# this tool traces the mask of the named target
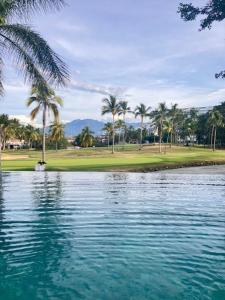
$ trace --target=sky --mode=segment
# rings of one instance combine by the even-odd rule
[[[64,100],[64,106],[61,112],[62,121],[66,122],[76,119],[92,118],[102,120],[101,111],[102,100],[109,94],[117,95],[119,99],[127,100],[132,108],[142,102],[154,109],[159,102],[178,103],[180,107],[209,106],[225,101],[225,81],[216,79],[214,74],[225,68],[225,22],[215,23],[211,30],[199,31],[199,20],[194,22],[183,22],[177,12],[180,0],[94,0],[67,0],[67,6],[58,12],[50,12],[32,17],[29,21],[33,29],[39,32],[49,43],[52,48],[62,57],[69,67],[71,79],[67,87],[56,91]],[[30,109],[26,107],[25,102],[29,95],[29,86],[24,84],[23,78],[16,69],[11,60],[6,60],[4,66],[5,97],[0,100],[0,113],[6,113],[24,120],[29,120],[29,113]],[[193,0],[194,5],[204,4],[207,0]]]

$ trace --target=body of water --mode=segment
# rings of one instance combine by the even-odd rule
[[[78,299],[97,300],[221,300],[225,300],[225,175],[161,174],[67,173],[51,173],[13,172],[0,174],[0,300],[74,300]]]

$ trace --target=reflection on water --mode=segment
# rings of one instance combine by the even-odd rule
[[[225,176],[169,174],[61,173],[23,173],[0,173],[0,300],[57,299],[63,300],[90,299],[108,300],[149,299],[161,300],[188,299],[225,299]]]

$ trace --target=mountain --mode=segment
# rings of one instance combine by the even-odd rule
[[[65,136],[68,137],[72,137],[77,135],[81,133],[82,129],[87,126],[94,132],[94,135],[100,135],[103,133],[102,128],[103,128],[105,123],[104,122],[92,119],[77,119],[65,124]],[[131,125],[136,128],[138,128],[139,124],[140,123],[129,123],[126,125]]]
[[[81,133],[82,129],[87,126],[94,132],[94,135],[98,135],[102,134],[102,129],[104,126],[104,122],[103,122],[96,120],[90,119],[86,119],[80,120],[82,119],[77,119],[65,124],[65,134],[67,137],[70,136],[75,136]]]

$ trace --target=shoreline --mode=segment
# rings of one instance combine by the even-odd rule
[[[148,167],[142,168],[144,169],[131,170],[131,172],[138,173],[136,172],[145,173],[163,172],[168,171],[183,170],[192,168],[194,170],[195,168],[202,167],[224,166],[223,165],[225,166],[225,161],[198,161],[196,162],[191,162],[178,164],[170,165],[163,165]]]
[[[91,169],[90,170],[86,169],[85,170],[77,169],[71,170],[52,168],[48,170],[47,168],[45,172],[69,172],[76,173],[81,172],[88,173],[86,172],[95,173],[93,172],[105,173],[109,172],[116,173],[154,173],[161,172],[166,173],[167,171],[170,173],[176,173],[177,170],[179,174],[180,173],[186,173],[185,169],[186,170],[191,173],[195,173],[195,169],[197,171],[198,168],[202,168],[210,167],[210,172],[215,174],[218,169],[216,167],[223,166],[224,166],[224,172],[221,174],[225,173],[225,161],[195,161],[197,162],[193,162],[174,164],[166,164],[149,166],[137,168],[124,168],[123,170],[123,167],[116,169],[118,168],[112,168],[95,170]],[[12,170],[4,170],[4,168],[3,167],[2,172],[6,173],[7,172],[35,172],[35,170],[28,169]],[[212,167],[216,168],[213,171]],[[205,174],[202,172],[200,172],[200,174]],[[221,170],[219,170],[219,173],[221,173]],[[44,173],[42,172],[36,172],[39,173]]]

